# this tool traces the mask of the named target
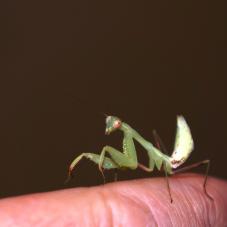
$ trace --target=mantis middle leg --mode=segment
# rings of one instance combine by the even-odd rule
[[[166,181],[167,185],[168,192],[170,197],[170,201],[172,204],[173,201],[170,188],[169,182],[168,171],[166,162],[164,162],[163,165],[164,170],[165,174]]]

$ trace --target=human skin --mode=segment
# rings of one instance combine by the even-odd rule
[[[203,176],[195,174],[183,174],[171,177],[170,182],[173,203],[170,203],[170,199],[167,191],[165,178],[157,178],[115,182],[100,186],[85,188],[75,188],[43,193],[40,193],[8,198],[0,200],[0,226],[9,227],[31,227],[41,226],[56,227],[65,226],[69,227],[73,226],[99,226],[103,227],[114,226],[146,227],[151,226],[166,226],[183,227],[191,226],[195,227],[212,226],[222,227],[227,226],[227,185],[226,181],[210,177],[208,179],[207,186],[207,190],[214,200],[210,200],[203,192]]]

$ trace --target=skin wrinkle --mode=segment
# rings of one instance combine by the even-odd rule
[[[90,213],[91,216],[91,207],[86,204],[82,203],[81,207],[82,206],[84,211],[81,215],[81,212],[78,216],[78,211],[76,205],[76,201],[74,201],[74,198],[73,193],[69,194],[65,199],[65,201],[59,200],[59,199],[56,193],[54,197],[41,198],[41,202],[39,199],[39,204],[37,203],[31,205],[37,207],[39,206],[41,208],[37,210],[41,210],[46,209],[46,200],[48,200],[48,204],[54,204],[47,209],[47,213],[51,213],[50,217],[46,215],[44,216],[41,211],[40,217],[42,215],[42,219],[38,218],[35,216],[36,220],[32,226],[36,226],[36,222],[38,226],[52,226],[54,222],[54,226],[75,226],[75,221],[73,225],[71,220],[75,219],[76,220],[82,218],[82,216],[86,213]],[[64,209],[64,214],[62,218],[59,220],[59,215],[62,211],[61,212],[61,207],[64,206],[64,203],[68,204],[69,208]],[[82,189],[82,193],[78,193],[80,197],[82,197],[86,194],[88,198],[90,193],[85,190]],[[89,225],[89,219],[84,219],[88,223]],[[42,222],[43,220],[43,224],[39,223],[41,219]],[[75,207],[74,209],[74,205],[75,203]],[[29,223],[28,226],[30,226]]]
[[[211,209],[209,209],[209,214],[208,214],[210,218],[211,216],[211,222],[210,220],[211,226],[215,226],[214,225],[217,221],[217,210],[216,203],[215,199],[214,199]],[[212,219],[213,217],[213,221],[212,223]],[[227,210],[226,208],[225,210]]]
[[[221,223],[220,226],[227,226],[226,215],[225,216],[221,215],[222,213],[221,214],[220,210],[224,210],[227,211],[227,205],[225,195],[226,197],[226,190],[224,186],[225,185],[222,185],[223,189],[225,189],[224,194],[222,190],[222,194],[220,196],[220,191],[221,185],[217,184],[217,185],[215,184],[213,188],[214,194],[216,199],[217,196],[217,198],[214,203],[214,210],[216,217],[215,215],[216,220],[215,224],[217,223]]]
[[[158,198],[158,196],[155,200],[154,198],[154,204],[156,205],[155,207],[150,204],[149,205],[150,208],[154,218],[156,219],[157,225],[158,226],[160,227],[165,226],[171,226],[172,224],[171,225],[171,220],[169,214],[166,209],[166,207],[161,204]],[[164,222],[162,221],[165,220]]]
[[[211,221],[209,215],[210,203],[214,203],[211,201],[207,201],[210,199],[208,198],[204,198],[204,194],[203,196],[201,193],[197,196],[199,197],[199,201],[201,201],[200,207],[199,208],[202,216],[202,211],[201,207],[205,208],[204,209],[204,217],[208,217],[207,219],[203,218],[203,219],[200,219],[201,221],[203,220],[203,226],[204,225],[208,227],[211,227]],[[199,214],[197,219],[198,219],[199,221],[199,216],[200,216]]]
[[[115,221],[113,226],[127,226],[125,225],[134,226],[139,226],[135,223],[133,223],[129,225],[129,219],[131,215],[143,216],[144,213],[146,217],[146,212],[144,212],[144,208],[141,203],[136,202],[129,199],[128,197],[117,194],[119,193],[113,192],[113,197],[110,198],[108,195],[107,199],[108,197],[107,202],[111,208],[113,216],[112,220],[118,220],[118,222]],[[128,210],[128,207],[130,207],[130,210]],[[134,211],[137,211],[135,215],[135,213]],[[127,204],[127,207],[124,205]],[[118,201],[117,203],[115,202]],[[141,213],[142,210],[142,214]],[[120,219],[120,223],[119,221]]]
[[[101,199],[102,200],[104,207],[105,213],[103,215],[104,219],[100,221],[99,219],[99,225],[96,225],[100,227],[105,226],[106,219],[108,219],[108,226],[115,226],[113,215],[113,210],[109,203],[108,202],[108,196],[106,195],[106,191],[105,189],[101,191],[99,191],[100,200]],[[103,224],[103,220],[105,220],[105,221]],[[94,207],[95,209],[97,208],[95,207]]]
[[[191,199],[191,194],[189,190],[186,186],[182,184],[182,188],[185,188],[185,192],[184,193],[180,193],[182,199],[183,196],[185,200],[185,205],[187,210],[189,210],[188,215],[189,220],[193,223],[190,224],[193,226],[198,226],[197,223],[197,219],[193,217],[197,216],[196,215],[195,211],[191,202],[190,203]],[[183,210],[181,208],[179,211],[179,215],[182,217],[186,216],[185,215]],[[184,191],[183,189],[182,191]]]
[[[187,214],[191,214],[189,218],[189,216],[187,217],[189,220],[191,226],[208,226],[202,221],[204,220],[203,218],[199,218],[199,216],[201,208],[200,204],[198,202],[198,206],[196,206],[192,203],[191,202],[193,198],[194,195],[196,197],[194,198],[197,202],[199,201],[203,201],[198,198],[197,200],[197,194],[193,192],[193,188],[189,185],[187,188],[185,185],[182,185],[183,189],[184,187],[185,189],[181,191],[184,191],[184,193],[182,193],[182,197],[184,196],[185,201],[184,205],[188,204],[188,209]],[[205,196],[203,193],[203,197]]]
[[[163,178],[158,178],[139,180],[123,181],[90,188],[82,188],[62,190],[54,192],[36,194],[4,199],[0,200],[0,226],[8,227],[9,226],[21,227],[34,226],[53,226],[57,227],[64,226],[100,226],[107,227],[112,225],[117,226],[153,226],[158,225],[159,227],[180,226],[207,226],[211,223],[211,226],[226,226],[227,220],[225,213],[227,209],[227,197],[225,192],[227,188],[227,183],[217,179],[209,178],[207,190],[210,195],[215,198],[215,202],[210,201],[203,192],[202,185],[203,177],[193,174],[182,174],[178,176],[171,177],[170,184],[173,197],[173,204],[170,203],[168,194],[165,183]]]
[[[186,218],[191,222],[186,224],[188,224],[188,226],[200,226],[196,217],[196,212],[194,208],[192,202],[191,204],[192,194],[194,194],[189,191],[193,188],[191,188],[190,185],[186,185],[182,183],[182,182],[178,180],[180,179],[176,179],[178,183],[182,189],[179,193],[180,198],[179,201],[184,201],[182,200],[186,201],[184,202],[185,209],[184,208],[184,207],[179,207],[178,211],[180,216],[181,218],[183,224],[185,219]],[[185,210],[187,210],[188,210],[187,215],[188,216],[185,216]],[[182,205],[180,202],[180,206]]]
[[[176,220],[178,215],[178,221],[181,220],[183,221],[180,223],[178,222],[180,226],[185,225],[185,220],[188,220],[189,225],[187,226],[208,226],[207,223],[204,222],[205,218],[199,219],[199,218],[197,214],[198,212],[201,213],[201,209],[203,212],[208,213],[206,208],[208,204],[204,203],[204,205],[203,202],[204,200],[204,195],[205,197],[203,190],[202,192],[198,194],[198,188],[195,188],[190,185],[185,186],[183,183],[180,187],[185,189],[181,191],[177,192],[182,199],[179,199],[183,201],[186,199],[186,198],[193,198],[192,195],[198,197],[198,201],[200,201],[198,208],[192,206],[190,203],[189,199],[187,199],[187,201],[185,205],[184,203],[182,208],[182,203],[180,203],[178,198],[175,202],[175,204],[171,204],[171,206],[174,205],[178,206],[177,205],[179,204],[178,209],[174,209],[174,206],[172,210],[172,211],[176,211],[174,215],[171,211],[168,215],[171,221],[171,226],[176,226],[177,223],[174,223],[174,220]],[[191,214],[191,210],[193,213],[190,219],[187,215],[186,218],[184,214],[180,212],[187,208],[187,213]],[[163,205],[163,201],[156,207],[160,207],[161,209],[160,208],[162,215],[163,215],[165,208]],[[132,193],[128,193],[128,191],[127,190],[126,196],[130,197],[131,200],[133,196],[134,198],[135,196],[134,194],[132,197]],[[159,197],[156,192],[156,198],[161,198],[161,197],[165,190],[161,190],[160,197]],[[173,179],[177,182],[178,186],[182,183],[177,179]],[[141,195],[139,198],[136,194],[137,198],[135,199],[141,199]],[[143,197],[142,202],[143,203],[146,201]],[[156,204],[160,203],[157,199]],[[150,207],[152,212],[153,211],[153,207]],[[187,191],[188,192],[188,196],[186,196]],[[148,204],[151,203],[152,205],[152,202],[148,202]],[[161,214],[157,214],[158,217]],[[174,219],[172,217],[175,215]],[[162,223],[159,223],[159,227],[160,225]],[[203,206],[200,205],[203,203]],[[174,183],[174,187],[176,186]],[[190,190],[192,191],[190,194]],[[202,216],[203,214],[199,214]],[[197,183],[201,183],[201,180],[200,182]],[[209,220],[209,218],[206,219]],[[186,206],[189,205],[188,207]],[[157,213],[157,208],[156,211]]]
[[[177,210],[179,213],[182,212],[181,219],[178,220],[182,220],[182,224],[184,223],[185,226],[185,222],[184,218],[188,219],[188,226],[208,226],[209,222],[209,218],[208,213],[209,199],[205,196],[203,191],[198,191],[198,187],[195,187],[195,185],[203,184],[201,182],[197,182],[197,184],[190,185],[192,184],[186,185],[182,184],[182,182],[179,182],[181,190],[181,191],[178,192],[180,197],[184,203],[181,203],[182,208],[181,206]],[[186,214],[188,215],[185,217],[183,210],[184,211],[186,211],[187,210]],[[197,203],[191,203],[192,200],[197,201]],[[189,214],[192,214],[189,219]],[[206,221],[207,219],[208,223],[206,223],[205,219]]]
[[[44,210],[45,208],[46,199],[48,199],[49,204],[53,204],[53,206],[49,207],[49,211],[51,214],[51,216],[48,221],[45,225],[39,225],[42,226],[50,226],[54,224],[55,222],[54,226],[59,226],[59,227],[63,226],[63,222],[65,226],[69,227],[73,226],[75,227],[75,221],[73,222],[70,220],[78,220],[83,219],[89,226],[90,222],[90,218],[83,218],[83,217],[85,213],[89,213],[92,217],[92,211],[91,206],[82,201],[83,212],[81,215],[81,213],[77,208],[77,201],[74,201],[75,197],[74,193],[69,193],[65,199],[63,202],[63,200],[59,200],[59,196],[57,196],[57,192],[54,197],[50,199],[50,198],[44,198],[42,202],[43,206]],[[78,194],[79,198],[84,198],[82,197],[87,196],[87,198],[92,197],[90,196],[91,192],[93,194],[89,189],[85,189],[81,188]],[[69,207],[64,210],[64,216],[59,220],[59,215],[62,211],[61,212],[61,207],[64,206],[65,202]],[[79,226],[79,223],[76,222],[76,226]],[[41,219],[45,220],[47,217],[45,216],[46,217]],[[63,193],[61,194],[64,194],[64,190]]]
[[[106,199],[105,197],[103,187],[102,190],[101,190],[96,187],[93,189],[94,188],[89,188],[89,193],[92,195],[89,195],[88,203],[86,204],[87,210],[82,212],[82,216],[81,219],[84,223],[83,226],[95,226],[99,227],[110,226],[111,221],[112,217],[111,211],[108,207],[106,203]],[[78,223],[77,227],[82,226],[80,225],[82,224]],[[102,217],[104,218],[99,218]],[[88,215],[89,213],[89,217]]]
[[[141,204],[140,206],[144,207],[147,209],[148,207],[148,214],[150,215],[147,217],[155,223],[150,223],[151,226],[160,226],[160,222],[159,218],[157,219],[154,214],[154,207],[152,207],[153,204],[157,204],[160,204],[155,207],[156,212],[158,208],[160,211],[161,209],[161,215],[163,215],[165,208],[159,209],[160,206],[162,206],[162,203],[159,203],[159,199],[162,195],[163,197],[163,190],[160,194],[160,196],[157,195],[157,191],[155,198],[152,193],[152,187],[153,189],[157,188],[155,187],[151,184],[149,184],[150,190],[147,190],[147,186],[144,191],[138,195],[137,192],[138,190],[142,190],[141,189],[140,185],[137,189],[136,187],[131,188],[129,187],[120,192],[119,193],[129,200],[133,201],[134,203],[138,205]],[[166,215],[168,215],[166,211]],[[150,217],[151,215],[151,219]]]
[[[138,196],[135,196],[134,193],[128,192],[130,193],[122,193],[120,194],[123,200],[130,201],[133,205],[137,206],[141,213],[142,210],[143,212],[146,216],[148,221],[146,222],[148,223],[147,226],[158,226],[158,224],[155,217],[154,216],[151,207],[150,207],[148,202],[146,202],[147,198],[146,200],[147,197],[143,197],[143,195],[138,198]],[[149,223],[150,220],[153,220],[153,223]],[[133,191],[132,189],[131,191]]]
[[[154,210],[152,205],[155,204],[159,204],[159,200],[160,196],[154,195],[152,192],[152,190],[156,191],[157,189],[157,185],[156,185],[151,182],[148,182],[145,189],[145,187],[143,187],[142,194],[141,192],[138,196],[138,191],[141,190],[141,186],[139,185],[135,185],[137,186],[126,190],[125,189],[124,195],[129,198],[134,200],[137,204],[140,203],[144,206],[146,203],[146,208],[150,209],[149,210],[149,214],[151,215],[147,216],[153,218],[153,222],[155,223],[151,223],[151,226],[160,226],[159,223],[159,217],[158,219],[155,217]],[[155,207],[157,210],[161,204]],[[163,212],[165,210],[162,210],[162,214]],[[159,190],[160,190],[159,186],[158,189]],[[156,192],[157,193],[160,191]],[[162,193],[161,194],[162,196]]]
[[[119,220],[119,214],[117,213],[121,212],[118,210],[121,210],[121,204],[119,203],[117,208],[116,210],[115,200],[118,199],[116,194],[111,189],[107,191],[107,190],[104,191],[105,201],[106,206],[110,213],[110,223],[112,224],[108,226],[120,226],[123,224],[121,223],[116,223],[115,219]],[[113,197],[109,197],[108,195],[109,193],[113,194]],[[123,214],[120,218],[121,221],[122,219]]]
[[[196,221],[203,221],[203,223],[197,223],[198,225],[209,226],[213,226],[213,225],[215,222],[215,217],[213,220],[213,215],[210,215],[210,211],[215,204],[213,203],[216,201],[211,201],[205,194],[203,190],[203,180],[205,179],[201,179],[201,180],[197,178],[196,181],[198,181],[197,183],[188,185],[188,187],[187,187],[183,185],[181,186],[184,187],[185,194],[188,194],[188,196],[191,200],[193,199],[199,201],[201,202],[199,202],[194,204],[190,203],[196,217]],[[196,185],[201,185],[201,189],[200,191]],[[209,191],[209,184],[208,182],[207,187],[208,193]],[[200,219],[202,218],[198,218],[202,216],[203,217],[208,217],[206,218]],[[200,212],[200,215],[197,213]]]
[[[216,204],[220,197],[220,193],[215,190],[215,184],[210,185],[208,179],[207,185],[207,189],[208,193],[212,192],[211,196],[214,197],[214,200],[212,201],[208,198],[205,196],[204,198],[204,193],[202,183],[203,183],[198,177],[194,180],[196,180],[195,184],[192,184],[192,182],[190,182],[190,186],[192,189],[190,190],[194,191],[194,197],[191,197],[195,200],[196,199],[195,196],[199,196],[200,198],[200,203],[197,204],[201,204],[202,202],[204,209],[205,207],[206,214],[208,218],[206,219],[208,223],[205,223],[207,227],[209,225],[211,226],[215,226],[218,220],[217,221],[216,215],[220,213],[216,208]],[[201,185],[201,191],[197,191],[200,190],[195,186],[199,184]],[[202,213],[202,214],[204,218],[204,213]],[[220,204],[219,202],[219,206],[220,208]],[[223,209],[221,210],[225,210],[227,209]]]
[[[187,214],[194,214],[189,217],[186,218],[188,218],[190,222],[189,226],[206,226],[210,225],[210,218],[209,214],[210,206],[214,205],[204,194],[203,190],[199,191],[198,187],[195,186],[200,184],[202,189],[202,183],[200,179],[198,182],[193,184],[185,185],[181,182],[179,182],[180,186],[178,187],[182,189],[182,190],[178,192],[180,197],[185,203],[181,203],[181,205],[183,204],[188,210]],[[178,209],[178,213],[183,211],[183,207]],[[197,203],[192,203],[190,202],[194,200],[199,202]],[[195,209],[195,204],[199,205],[198,206],[197,209]],[[184,212],[182,216],[183,218],[184,216]],[[204,221],[207,220],[207,223]],[[200,215],[197,214],[200,213]]]
[[[171,188],[171,192],[173,199],[173,203],[170,202],[170,199],[165,182],[165,180],[164,178],[162,183],[161,181],[162,186],[161,187],[156,194],[155,200],[155,204],[157,204],[158,209],[155,207],[150,206],[152,207],[150,208],[154,210],[153,212],[157,215],[154,215],[160,218],[158,218],[159,222],[159,226],[172,226],[176,227],[176,225],[177,223],[174,224],[174,220],[177,218],[178,212],[175,212],[175,217],[172,212],[173,210],[174,212],[174,206],[178,206],[177,202],[176,198],[177,200],[178,195],[176,195],[174,187],[174,184]]]
[[[131,199],[133,198],[128,196],[130,195],[131,197],[131,194],[126,195]],[[173,224],[173,221],[170,222],[172,222],[172,226],[177,226]],[[178,209],[178,211],[181,211],[183,209]],[[196,217],[196,215],[197,217],[196,212],[194,212],[195,216]],[[198,222],[198,218],[197,218],[195,218],[195,221],[197,220]],[[163,213],[164,207],[160,210],[162,210]],[[169,215],[169,217],[172,217],[172,215]],[[143,200],[143,204],[144,202],[145,201],[147,200]],[[151,212],[153,210],[151,207]],[[194,220],[194,219],[188,219],[190,220]],[[181,188],[183,186],[182,184]],[[186,220],[181,220],[184,221],[185,221]],[[189,212],[190,214],[190,209]],[[202,223],[197,223],[200,224]],[[194,210],[193,208],[192,210]],[[203,194],[203,196],[204,196],[204,195]],[[157,200],[157,202],[158,202],[158,201]],[[148,202],[148,204],[149,204],[149,203]],[[161,204],[160,205],[161,207]],[[185,223],[186,222],[184,222],[184,223]],[[194,224],[194,223],[193,222],[193,224]]]
[[[211,210],[210,217],[214,217],[214,227],[219,221],[221,227],[222,226],[227,226],[226,221],[222,219],[226,218],[220,214],[219,210],[223,210],[227,211],[227,205],[224,197],[223,199],[219,192],[219,187],[218,189],[216,185],[214,185],[213,190],[213,194],[215,198],[213,206],[213,210]],[[222,206],[223,203],[223,208]],[[216,195],[218,196],[215,196]]]

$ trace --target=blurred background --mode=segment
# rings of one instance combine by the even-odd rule
[[[0,197],[53,190],[70,187],[89,186],[102,184],[102,178],[95,164],[83,159],[74,172],[75,178],[67,185],[62,184],[66,177],[69,164],[76,156],[83,152],[99,153],[104,145],[110,145],[122,150],[122,134],[117,132],[109,136],[104,136],[105,120],[103,113],[119,116],[149,140],[153,142],[152,130],[157,129],[170,154],[173,148],[176,128],[176,114],[183,114],[191,128],[195,143],[195,149],[187,163],[192,163],[206,159],[211,159],[210,175],[227,179],[226,163],[227,159],[226,106],[226,59],[225,12],[224,2],[190,1],[92,1],[88,0],[70,1],[22,1],[10,0],[1,4],[1,35],[0,118]],[[119,180],[132,179],[157,176],[157,172],[150,174],[145,173],[140,170],[132,171],[119,171]],[[145,164],[148,162],[146,153],[140,145],[136,144],[139,160]],[[113,171],[106,172],[107,182],[113,181]],[[205,172],[205,167],[200,167],[197,172]]]

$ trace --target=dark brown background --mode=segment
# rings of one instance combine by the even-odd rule
[[[183,114],[191,127],[196,147],[188,163],[210,158],[212,160],[211,175],[226,178],[227,145],[226,122],[226,55],[224,30],[225,8],[221,0],[211,4],[206,1],[93,1],[20,1],[12,0],[1,6],[1,48],[0,115],[0,193],[1,197],[63,188],[68,166],[72,159],[82,152],[92,152],[99,153],[105,144],[121,149],[122,137],[121,133],[116,133],[108,137],[104,135],[105,124],[102,112],[119,116],[136,129],[146,138],[152,139],[152,129],[157,129],[169,150],[172,150],[175,136],[176,114]],[[103,182],[96,165],[88,161],[82,161],[76,170],[74,180],[66,187],[96,185]],[[151,177],[138,170],[118,173],[121,180],[142,177]],[[139,158],[146,162],[146,155],[142,148],[138,146]],[[111,171],[107,176],[108,182],[114,178]]]

